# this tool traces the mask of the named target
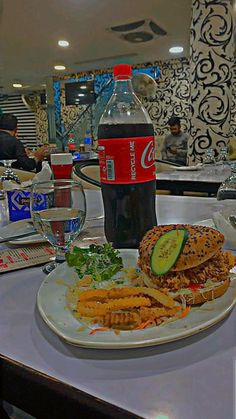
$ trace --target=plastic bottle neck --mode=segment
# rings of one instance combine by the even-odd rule
[[[124,92],[130,93],[134,93],[132,83],[130,78],[123,79],[115,78],[114,93],[126,93]]]

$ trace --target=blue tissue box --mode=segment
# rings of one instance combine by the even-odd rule
[[[10,221],[17,221],[19,220],[31,218],[30,205],[30,191],[14,190],[12,191],[7,191],[8,204],[9,212],[9,217]]]
[[[24,219],[28,219],[31,218],[30,203],[30,191],[22,190],[14,190],[12,191],[7,191],[8,204],[9,212],[9,220],[12,221],[16,221]],[[46,201],[46,195],[42,194],[39,194],[36,199],[37,199],[38,203],[38,210],[41,210],[47,208]]]

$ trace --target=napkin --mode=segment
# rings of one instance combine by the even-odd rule
[[[52,171],[50,166],[48,162],[43,162],[41,171],[36,174],[32,180],[32,184],[39,182],[49,181],[52,177]]]
[[[225,244],[227,248],[232,249],[236,249],[236,231],[232,226],[229,221],[229,217],[233,212],[231,208],[228,208],[223,210],[219,211],[213,213],[212,217],[215,225],[218,230],[225,236]]]

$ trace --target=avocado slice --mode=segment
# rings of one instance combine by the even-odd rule
[[[173,229],[163,234],[157,241],[153,249],[151,257],[151,268],[152,272],[156,275],[162,275],[168,272],[176,262],[180,255],[186,241],[188,237],[188,230],[184,229]]]

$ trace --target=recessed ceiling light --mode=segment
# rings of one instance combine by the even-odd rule
[[[13,87],[16,88],[22,88],[22,84],[18,83],[13,83]]]
[[[56,70],[62,71],[66,69],[67,68],[63,65],[55,65],[54,68]]]
[[[86,85],[82,85],[81,84],[80,89],[87,89],[87,86]]]
[[[65,40],[59,40],[58,43],[59,46],[64,47],[68,47],[69,46],[69,42]]]
[[[78,96],[81,97],[85,96],[85,94],[81,93],[79,93]]]
[[[174,46],[176,47],[171,47],[169,50],[170,53],[175,53],[173,54],[178,53],[184,52],[183,51],[183,47],[179,46]]]

